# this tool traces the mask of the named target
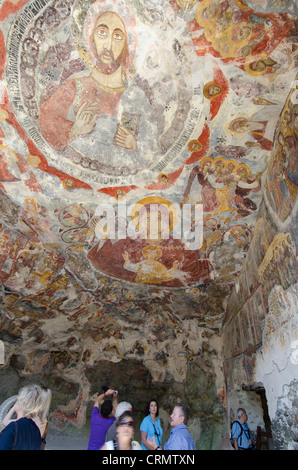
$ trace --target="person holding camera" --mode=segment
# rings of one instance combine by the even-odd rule
[[[106,389],[104,393],[98,396],[95,401],[91,414],[90,429],[90,433],[88,446],[88,450],[99,450],[104,445],[105,441],[105,437],[108,430],[111,425],[115,420],[115,411],[118,404],[118,392],[111,389]],[[114,400],[105,400],[102,404],[99,412],[99,406],[101,401],[106,397],[112,395]]]

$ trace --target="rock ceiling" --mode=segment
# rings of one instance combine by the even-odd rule
[[[142,350],[140,354],[147,353],[145,342],[124,343],[123,331],[139,334],[139,325],[160,341],[177,325],[189,332],[189,343],[194,340],[193,320],[209,328],[219,328],[230,291],[237,278],[251,242],[262,197],[264,179],[274,139],[274,132],[289,91],[295,82],[297,50],[296,23],[297,7],[293,1],[249,0],[210,1],[182,0],[98,0],[94,2],[81,0],[0,0],[0,180],[1,196],[0,269],[3,331],[17,339],[26,331],[27,342],[44,343],[55,332],[56,344],[71,348],[80,338],[101,343],[103,349],[112,350],[116,341],[118,352]],[[198,227],[204,235],[189,248],[185,234],[174,236],[184,213],[189,214],[195,207],[204,208],[192,222],[191,228]],[[152,226],[148,235],[148,212],[151,207]],[[126,230],[122,238],[117,230],[120,226]]]

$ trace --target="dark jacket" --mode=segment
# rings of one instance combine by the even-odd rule
[[[17,420],[8,424],[3,430],[0,435],[0,450],[40,450],[41,446],[41,435],[38,427],[32,419],[26,418],[21,418]]]

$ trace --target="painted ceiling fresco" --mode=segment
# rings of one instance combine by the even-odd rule
[[[100,317],[110,318],[109,334],[121,336],[121,328],[107,312],[143,322],[150,313],[173,325],[178,319],[217,315],[223,311],[225,301],[240,271],[252,238],[262,197],[264,180],[279,118],[290,89],[296,86],[297,60],[297,7],[294,2],[285,0],[201,0],[96,0],[6,0],[0,2],[0,185],[1,192],[0,269],[3,308],[10,319],[22,311],[51,320],[56,310],[71,316],[74,323],[84,316],[88,321],[90,335],[104,336],[104,332],[92,327]],[[172,236],[183,207],[203,207],[203,237],[190,250],[184,238]],[[124,237],[111,236],[111,228],[122,224],[131,226],[131,234]],[[153,205],[158,216],[148,232],[148,208]],[[108,216],[103,217],[98,207],[113,208]],[[38,329],[32,333],[37,341],[43,341]],[[291,131],[284,134],[284,146],[291,137]]]

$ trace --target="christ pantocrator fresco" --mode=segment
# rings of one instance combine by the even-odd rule
[[[116,11],[108,11],[106,3],[96,17],[92,10],[87,16],[84,32],[89,55],[91,71],[87,71],[83,76],[69,78],[59,88],[41,107],[39,124],[43,135],[50,145],[59,151],[82,155],[86,154],[93,160],[113,168],[114,172],[124,166],[133,173],[146,168],[160,151],[158,134],[151,108],[145,93],[133,82],[127,82],[127,73],[135,53],[135,36],[132,32],[135,25],[133,20],[125,10],[126,18],[134,43],[130,43],[125,22]]]

